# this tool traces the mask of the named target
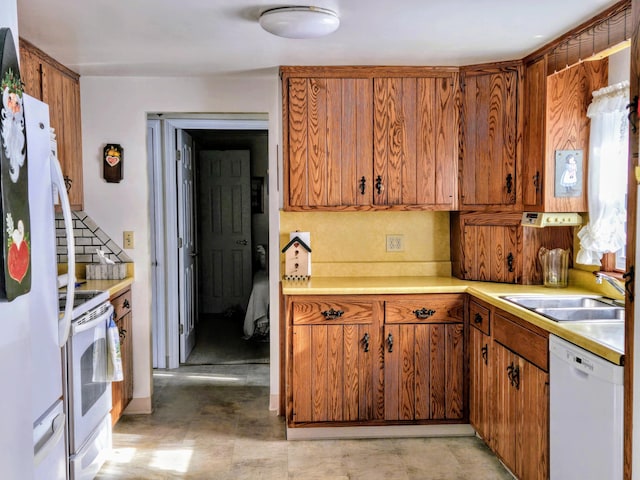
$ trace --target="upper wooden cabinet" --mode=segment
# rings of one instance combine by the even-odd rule
[[[461,149],[460,156],[460,210],[511,210],[521,208],[521,188],[518,179],[520,167],[520,148],[521,116],[518,111],[518,106],[521,102],[521,85],[522,69],[520,61],[505,63],[481,65],[460,68],[462,89],[461,127],[460,138]]]
[[[346,210],[399,209],[451,210],[456,206],[457,122],[456,106],[457,78],[456,69],[359,67],[282,67],[285,186],[285,210]]]
[[[57,152],[61,166],[72,210],[83,210],[83,200],[82,153],[79,75],[65,67],[25,40],[20,39],[20,58],[22,79],[25,85],[25,92],[30,95],[41,100],[49,105],[50,119],[50,125],[55,131],[57,143]]]
[[[583,212],[588,210],[587,199],[587,181],[590,122],[586,114],[592,99],[592,92],[608,84],[608,59],[583,62],[548,76],[548,62],[546,56],[526,65],[524,83],[524,113],[525,123],[523,143],[524,154],[523,171],[523,203],[526,210],[557,212]],[[564,157],[562,152],[567,150],[578,150],[582,152],[582,160],[578,165],[578,184],[570,191],[561,185]]]

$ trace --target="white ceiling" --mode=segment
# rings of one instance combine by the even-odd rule
[[[80,75],[165,76],[232,74],[273,74],[279,65],[417,65],[452,66],[521,58],[617,2],[617,0],[313,0],[309,2],[253,0],[17,0],[20,35]],[[260,12],[269,7],[304,4],[334,9],[341,18],[341,27],[329,37],[303,40],[278,38],[262,30],[257,22]]]

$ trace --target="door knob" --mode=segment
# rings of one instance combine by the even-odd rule
[[[248,244],[247,240],[243,240],[245,239],[241,240],[238,240],[235,242],[237,245],[241,245],[246,246]]]

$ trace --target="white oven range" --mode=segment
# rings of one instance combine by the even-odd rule
[[[108,292],[76,291],[76,306],[74,306],[70,333],[66,348],[66,390],[65,394],[69,425],[68,437],[69,441],[69,479],[74,480],[92,480],[97,474],[104,462],[111,448],[111,384],[107,377],[107,325],[113,313],[113,306],[108,302]]]

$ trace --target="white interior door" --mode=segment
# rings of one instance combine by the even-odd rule
[[[195,279],[196,257],[194,227],[194,174],[193,141],[189,134],[178,128],[176,140],[180,156],[177,168],[178,210],[179,286],[180,336],[180,361],[185,363],[195,344]]]
[[[250,152],[246,150],[206,150],[199,153],[198,192],[200,263],[199,301],[201,313],[220,313],[231,307],[239,306],[246,310],[252,284],[251,253],[250,165]]]

